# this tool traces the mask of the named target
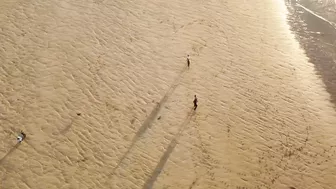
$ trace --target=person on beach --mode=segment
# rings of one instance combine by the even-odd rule
[[[22,131],[21,131],[17,138],[18,142],[20,143],[26,138],[26,134]]]
[[[188,69],[190,66],[190,59],[188,54],[187,56],[187,63]]]
[[[198,105],[197,106],[198,100],[196,96],[195,94],[194,98],[194,102],[193,100],[194,106],[194,110],[196,110]]]

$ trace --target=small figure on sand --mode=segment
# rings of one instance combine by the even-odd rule
[[[26,134],[22,131],[21,131],[17,138],[17,140],[20,144],[26,137]]]
[[[190,58],[188,54],[187,56],[187,63],[188,69],[190,66]]]
[[[196,110],[198,105],[197,106],[198,100],[196,96],[195,94],[194,98],[194,102],[193,100],[194,106],[194,110]]]

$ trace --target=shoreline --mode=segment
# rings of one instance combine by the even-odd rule
[[[327,91],[330,95],[330,100],[334,106],[334,109],[336,109],[336,77],[335,73],[336,69],[336,52],[335,47],[336,43],[330,43],[336,39],[336,34],[335,23],[315,12],[312,8],[308,8],[301,3],[286,3],[288,12],[288,16],[287,20],[291,30],[295,35],[297,40],[306,53],[310,63],[314,65],[316,72],[321,78],[325,86]]]

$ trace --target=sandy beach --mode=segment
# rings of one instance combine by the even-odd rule
[[[331,94],[323,79],[300,44],[288,23],[286,6],[284,1],[245,0],[225,1],[158,0],[152,1],[60,0],[12,1],[6,0],[0,3],[0,182],[0,189],[89,189],[98,188],[127,189],[218,189],[333,189],[336,184],[336,162],[334,157],[336,150],[336,113]],[[21,144],[17,144],[16,137],[21,129],[28,135]],[[199,105],[196,111],[192,111],[194,94],[198,96]],[[190,54],[191,68],[187,69],[186,56]]]

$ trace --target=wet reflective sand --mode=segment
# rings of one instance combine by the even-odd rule
[[[209,188],[277,188],[281,189],[296,188],[332,188],[336,184],[335,173],[336,114],[325,86],[287,25],[285,2],[256,0],[250,1],[237,0],[229,2],[219,1],[122,1],[116,2],[100,0],[92,1],[38,1],[2,1],[0,11],[0,56],[2,61],[0,69],[0,125],[0,188],[9,188],[58,188],[190,188],[194,189]],[[21,144],[16,145],[16,135],[22,128],[28,136]],[[194,94],[198,95],[199,105],[196,111],[192,111],[192,102]],[[186,54],[191,55],[191,68],[186,68]]]
[[[318,3],[316,1],[308,0],[301,0],[296,3],[292,2],[287,4],[289,9],[289,14],[288,18],[291,29],[296,35],[297,39],[309,58],[309,62],[314,64],[318,75],[321,76],[328,92],[331,96],[331,101],[336,105],[336,47],[335,49],[336,41],[336,15],[335,17],[336,6],[335,1],[329,0],[323,0]]]

